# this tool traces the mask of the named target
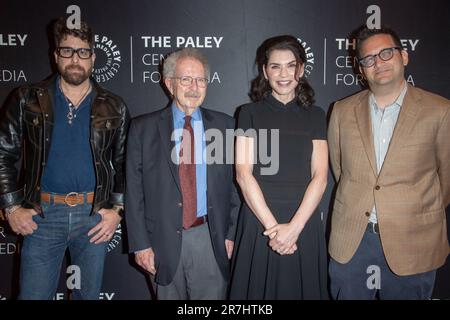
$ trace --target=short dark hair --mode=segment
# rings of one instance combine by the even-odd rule
[[[80,29],[71,29],[67,27],[66,17],[62,17],[57,19],[54,25],[53,30],[54,39],[56,48],[58,47],[61,41],[65,39],[68,35],[79,38],[83,41],[87,42],[92,49],[94,44],[94,43],[92,30],[85,21],[81,21],[80,25]]]
[[[369,38],[376,35],[383,34],[390,35],[394,42],[396,46],[402,48],[402,45],[399,37],[395,31],[389,27],[387,26],[382,26],[381,28],[377,29],[370,29],[365,25],[356,30],[356,53],[358,57],[358,58],[362,58],[361,55],[361,51],[362,43]]]
[[[306,60],[305,50],[298,40],[298,39],[290,35],[282,35],[266,39],[257,50],[256,64],[258,68],[258,76],[252,80],[250,94],[249,95],[253,102],[261,101],[265,96],[271,92],[271,88],[268,81],[264,77],[263,69],[267,64],[271,53],[275,50],[290,50],[294,55],[298,64],[305,64]],[[298,102],[304,106],[311,106],[314,102],[314,91],[305,78],[301,77],[295,91]]]

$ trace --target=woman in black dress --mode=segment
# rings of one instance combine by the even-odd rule
[[[230,299],[327,299],[327,256],[323,221],[316,209],[326,188],[328,172],[328,151],[326,139],[326,120],[324,110],[312,105],[314,92],[304,78],[306,56],[303,48],[295,37],[289,36],[278,36],[265,41],[258,50],[257,59],[259,74],[252,82],[251,97],[254,103],[243,106],[239,114],[238,129],[243,129],[236,139],[236,166],[237,180],[245,200],[239,219],[233,260]],[[272,159],[268,164],[267,155]]]

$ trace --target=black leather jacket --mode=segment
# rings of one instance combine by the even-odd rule
[[[40,187],[43,170],[47,162],[53,127],[53,103],[55,76],[48,80],[35,84],[22,86],[11,93],[0,111],[0,209],[16,204],[20,204],[25,207],[34,209],[42,216],[42,210],[40,204]],[[90,142],[93,156],[96,179],[96,188],[92,213],[115,204],[123,204],[123,194],[125,186],[124,158],[125,154],[125,143],[129,120],[129,116],[126,106],[121,98],[107,91],[94,82],[93,88],[94,92],[93,103],[91,110],[91,125]],[[17,164],[19,164],[22,174],[18,175]]]

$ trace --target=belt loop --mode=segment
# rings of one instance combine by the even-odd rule
[[[378,223],[369,222],[369,223],[371,226],[372,232],[375,234],[379,234],[379,230]]]

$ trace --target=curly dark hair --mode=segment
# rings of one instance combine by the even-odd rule
[[[304,64],[306,60],[306,55],[303,47],[296,38],[290,35],[282,35],[274,37],[265,40],[258,49],[255,63],[258,68],[258,75],[251,83],[251,89],[249,95],[252,101],[256,102],[261,100],[272,91],[269,82],[265,78],[263,68],[268,62],[271,53],[275,50],[290,50],[294,55],[298,64]],[[311,106],[314,102],[314,91],[304,77],[301,77],[295,90],[296,95],[299,103],[304,106]]]
[[[71,29],[67,27],[66,17],[62,17],[57,19],[53,27],[53,31],[55,46],[58,47],[61,41],[65,39],[69,35],[76,37],[88,43],[92,50],[94,43],[93,34],[91,29],[85,21],[81,21],[80,29]]]

